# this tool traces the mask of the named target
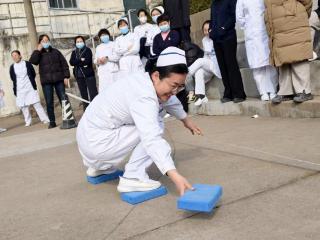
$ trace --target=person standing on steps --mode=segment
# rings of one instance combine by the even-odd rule
[[[32,54],[29,60],[33,65],[39,65],[39,70],[41,83],[47,107],[47,112],[50,120],[49,129],[56,127],[55,115],[54,110],[54,89],[58,97],[61,106],[62,100],[66,99],[65,89],[65,85],[69,85],[69,80],[70,76],[69,67],[67,62],[65,58],[60,51],[52,47],[49,36],[47,34],[39,35],[39,43],[37,48]]]
[[[211,6],[210,38],[213,40],[214,47],[222,77],[222,80],[225,88],[223,97],[221,100],[222,103],[233,101],[235,103],[243,102],[246,98],[246,94],[245,94],[241,75],[236,55],[237,55],[237,36],[235,28],[236,18],[236,6],[237,0],[213,0]]]

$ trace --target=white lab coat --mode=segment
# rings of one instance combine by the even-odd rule
[[[270,51],[268,43],[268,37],[267,33],[264,19],[264,15],[265,9],[264,0],[238,0],[237,2],[236,13],[237,21],[240,27],[244,30],[245,36],[245,43],[248,61],[250,68],[258,68],[270,65],[269,60],[269,55]]]
[[[115,74],[119,71],[119,67],[118,62],[120,58],[119,57],[116,53],[115,50],[115,46],[114,42],[109,42],[107,43],[101,43],[101,44],[97,46],[95,56],[94,62],[98,67],[99,88],[99,92],[103,91],[104,89],[109,87],[115,80]],[[97,60],[102,57],[108,57],[108,61],[104,64],[102,65],[98,65]]]
[[[150,51],[152,55],[156,55],[153,52],[153,41],[155,36],[161,32],[161,31],[157,24],[152,24],[152,29],[151,27],[147,35],[147,37],[146,46],[150,46]]]
[[[119,63],[120,71],[133,72],[140,71],[144,71],[144,69],[139,55],[140,47],[140,38],[135,34],[130,32],[125,35],[121,35],[116,38],[115,43],[116,44],[115,49],[116,52],[120,58]]]
[[[116,166],[133,150],[131,157],[125,168],[124,177],[141,179],[142,180],[149,177],[144,170],[154,162],[163,174],[170,170],[175,169],[174,163],[171,157],[171,151],[170,146],[162,136],[163,132],[163,120],[160,114],[162,112],[162,107],[169,113],[179,119],[183,119],[187,116],[179,100],[174,95],[165,104],[160,104],[152,82],[148,74],[139,72],[131,73],[121,72],[122,76],[110,87],[96,97],[91,103],[84,114],[80,122],[77,131],[77,139],[79,150],[82,156],[85,166],[100,170],[104,170]]]
[[[149,23],[147,23],[138,25],[134,28],[134,32],[138,37],[140,39],[144,37],[146,38],[148,34],[148,33],[153,27],[153,25]]]

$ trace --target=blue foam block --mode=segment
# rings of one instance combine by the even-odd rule
[[[121,199],[126,202],[133,205],[159,197],[167,194],[167,190],[166,187],[162,186],[157,189],[151,190],[152,191],[139,192],[135,192],[121,193]]]
[[[216,205],[222,195],[222,187],[218,185],[217,185],[196,184],[192,186],[196,189],[193,191],[189,191],[185,192],[185,194],[178,199],[177,204],[178,209],[180,209],[190,211],[203,212],[210,213]]]
[[[109,174],[105,174],[95,177],[91,177],[87,176],[87,181],[92,184],[98,184],[109,181],[116,179],[118,179],[120,175],[121,176],[123,175],[123,171],[119,170],[118,170],[113,173]]]

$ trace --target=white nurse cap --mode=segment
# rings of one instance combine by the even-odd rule
[[[158,58],[156,66],[158,67],[162,67],[179,64],[183,64],[187,65],[186,61],[185,52],[182,50],[176,47],[169,47],[167,48],[161,52]]]

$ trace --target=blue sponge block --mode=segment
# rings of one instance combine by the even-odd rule
[[[177,204],[178,209],[180,209],[190,211],[203,212],[210,213],[213,209],[219,200],[222,195],[222,187],[218,185],[213,185],[215,186],[210,185],[200,184],[196,184],[192,186],[196,189],[193,191],[189,191],[185,192],[185,194],[178,199]]]
[[[121,199],[126,202],[133,205],[159,197],[167,194],[167,190],[166,187],[162,186],[158,188],[150,191],[140,192],[135,192],[121,193]]]
[[[109,181],[116,179],[123,175],[123,171],[119,170],[118,170],[114,172],[109,174],[105,174],[95,177],[91,177],[87,176],[87,181],[92,184],[98,184]]]

